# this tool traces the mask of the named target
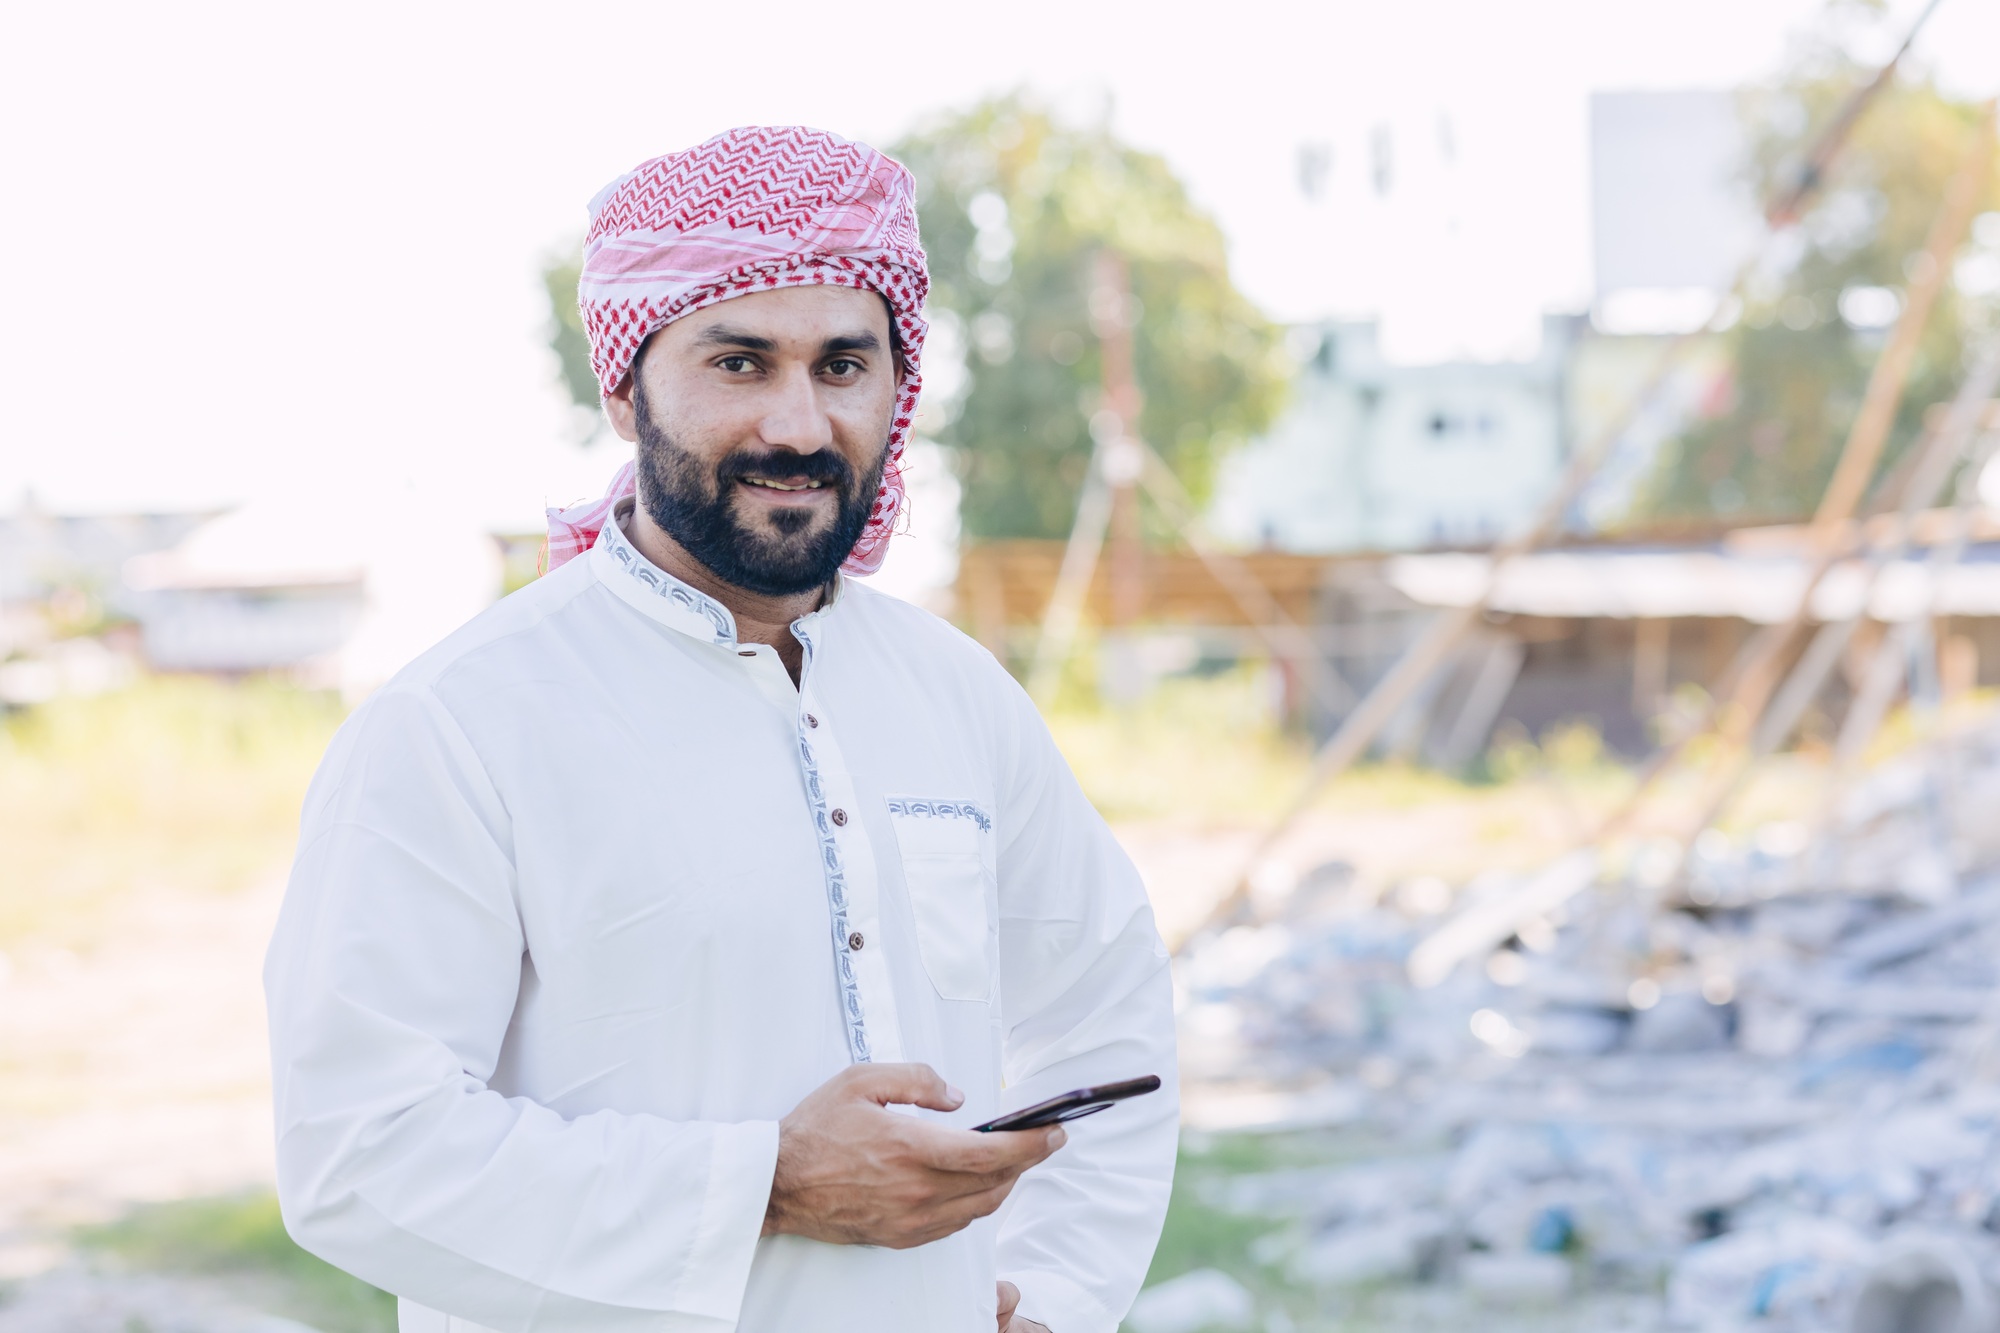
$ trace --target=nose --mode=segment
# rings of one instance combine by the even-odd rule
[[[833,424],[809,367],[801,363],[786,367],[772,382],[759,431],[764,444],[810,455],[831,446],[834,441]]]

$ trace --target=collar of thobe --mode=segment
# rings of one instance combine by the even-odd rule
[[[612,513],[612,521],[604,523],[589,557],[597,578],[622,600],[655,621],[705,643],[734,648],[738,641],[734,616],[726,606],[660,568],[636,549],[622,529],[631,516],[633,502],[627,499]],[[828,614],[842,600],[847,576],[837,573],[827,597],[818,608],[793,623],[795,629],[806,627]]]

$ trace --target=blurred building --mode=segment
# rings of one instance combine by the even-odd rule
[[[1748,184],[1746,142],[1736,94],[1724,91],[1597,92],[1590,99],[1591,229],[1593,253],[1593,324],[1608,334],[1673,334],[1704,325],[1761,233],[1761,221]]]
[[[1210,518],[1216,534],[1241,547],[1315,553],[1481,547],[1528,523],[1571,454],[1617,421],[1625,426],[1611,455],[1570,521],[1586,532],[1621,518],[1652,465],[1658,446],[1716,403],[1728,372],[1719,344],[1697,348],[1632,420],[1625,409],[1652,371],[1667,338],[1707,323],[1762,227],[1747,185],[1745,141],[1734,93],[1711,91],[1595,93],[1590,105],[1593,290],[1589,315],[1547,315],[1538,353],[1528,361],[1397,364],[1382,354],[1374,321],[1331,321],[1294,329],[1294,342],[1308,348],[1289,409],[1269,433],[1223,463]]]
[[[12,514],[0,515],[0,627],[0,655],[44,632],[52,609],[58,620],[82,622],[129,613],[120,571],[130,558],[170,547],[214,515],[214,511],[69,515],[50,513],[29,498]]]
[[[358,543],[343,539],[342,532],[280,513],[251,507],[213,519],[170,549],[135,558],[126,565],[125,577],[142,631],[146,660],[156,670],[223,673],[287,671],[317,683],[336,684],[340,676],[339,651],[354,635],[366,603],[366,566]]]
[[[128,561],[124,575],[142,632],[145,660],[157,670],[229,673],[276,672],[358,698],[493,601],[504,589],[504,541],[443,514],[381,498],[353,507],[288,498],[254,501],[204,524],[172,548]]]
[[[0,516],[0,709],[28,706],[65,694],[90,694],[117,687],[132,676],[134,647],[128,621],[133,607],[120,573],[127,560],[171,546],[214,515],[207,513],[56,514],[43,509],[30,497],[13,513]]]
[[[1217,535],[1237,546],[1306,553],[1481,546],[1525,522],[1550,488],[1568,453],[1567,374],[1583,324],[1577,316],[1546,317],[1540,352],[1521,362],[1397,365],[1381,355],[1375,322],[1331,322],[1294,331],[1313,348],[1295,380],[1292,405],[1270,433],[1224,462],[1209,520]]]
[[[31,705],[60,694],[96,692],[128,680],[139,661],[154,670],[238,674],[271,671],[354,695],[366,692],[491,602],[503,589],[503,542],[475,525],[409,502],[375,496],[349,506],[320,495],[255,501],[226,512],[56,515],[29,504],[0,519],[0,707]]]

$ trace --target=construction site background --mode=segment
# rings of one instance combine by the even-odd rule
[[[1014,671],[1144,878],[1173,957],[1186,1123],[1166,1235],[1126,1327],[1135,1333],[1521,1329],[2000,1332],[2000,292],[1999,54],[1978,65],[1950,0],[1813,8],[1746,87],[1588,90],[1589,290],[1504,337],[1476,327],[1481,302],[1515,278],[1451,240],[1509,199],[1470,191],[1484,141],[1462,113],[1283,127],[1282,159],[1250,156],[1339,281],[1289,273],[1244,215],[1214,213],[1177,165],[1202,153],[1142,147],[1111,114],[1009,77],[932,113],[897,112],[895,150],[918,176],[935,285],[909,524],[877,585],[948,617]],[[245,499],[92,507],[21,497],[0,528],[0,1333],[385,1333],[395,1301],[293,1246],[274,1198],[260,979],[306,782],[350,708],[424,645],[539,572],[534,517],[455,503],[491,480],[436,441],[402,478],[333,504],[310,481]],[[548,373],[545,487],[598,484],[621,447],[600,429],[574,305],[575,239],[551,231],[517,266],[536,290],[532,352]],[[1433,318],[1419,337],[1348,251],[1425,237],[1393,270]],[[1267,312],[1295,284],[1318,305]]]

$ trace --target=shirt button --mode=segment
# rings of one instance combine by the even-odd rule
[[[865,941],[863,935],[859,932],[853,932],[848,938],[848,946],[851,951],[858,951],[862,949]]]
[[[747,658],[753,658],[757,656],[755,650],[751,649],[741,649],[738,653],[739,656]]]
[[[848,822],[848,817],[844,809],[836,808],[831,813],[832,822],[837,826],[843,826]]]
[[[809,713],[804,716],[809,728],[817,729],[820,724],[815,715]]]

